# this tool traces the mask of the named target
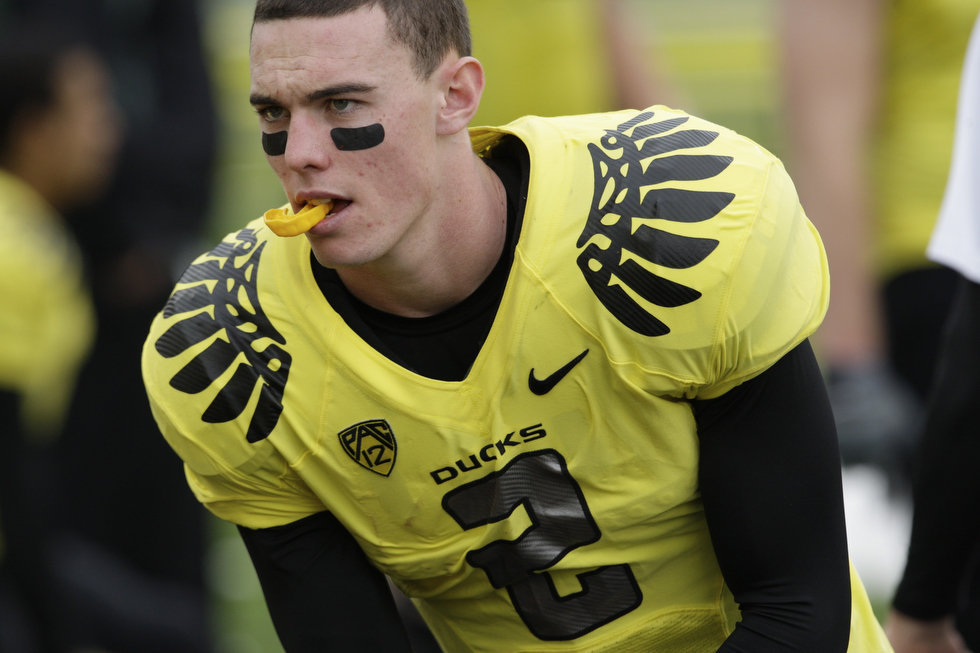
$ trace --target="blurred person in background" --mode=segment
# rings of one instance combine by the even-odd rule
[[[195,653],[212,649],[204,566],[208,518],[187,490],[180,465],[175,463],[158,437],[140,380],[139,355],[145,331],[207,223],[216,140],[216,115],[201,34],[201,6],[194,0],[1,0],[0,6],[8,17],[53,17],[93,44],[108,67],[125,128],[116,173],[105,190],[91,202],[68,213],[69,223],[84,256],[96,312],[97,330],[93,349],[80,374],[79,389],[69,413],[59,451],[65,485],[70,488],[61,521],[71,537],[60,538],[60,558],[78,600],[88,611],[78,614],[76,628],[87,644],[118,652],[159,653]]]
[[[63,650],[64,619],[71,610],[60,602],[49,548],[62,487],[52,455],[61,435],[79,367],[89,351],[94,334],[94,311],[84,279],[81,253],[62,215],[99,195],[108,184],[120,141],[119,114],[111,95],[107,70],[92,48],[47,24],[7,22],[0,29],[0,538],[0,651],[7,653],[36,653]]]
[[[522,115],[557,116],[646,107],[656,103],[676,105],[677,93],[655,60],[646,54],[653,41],[650,26],[637,24],[637,15],[626,0],[470,0],[467,4],[473,31],[474,53],[488,69],[488,90],[473,121],[475,125],[502,124]]]
[[[975,411],[980,394],[980,175],[980,19],[974,29],[964,68],[952,167],[940,216],[927,253],[933,260],[955,271],[958,277],[957,295],[947,324],[934,387],[928,406],[926,425],[916,461],[912,533],[905,571],[894,597],[885,629],[897,653],[961,653],[980,650],[980,596],[977,567],[980,553],[980,434]]]
[[[799,187],[802,202],[827,244],[833,288],[829,313],[817,336],[818,353],[826,372],[845,464],[873,464],[884,471],[896,492],[908,491],[912,453],[921,423],[924,402],[929,394],[941,332],[954,295],[955,273],[929,262],[924,253],[942,198],[949,166],[959,76],[969,35],[980,0],[797,0],[780,4],[785,103],[790,152],[786,159]]]

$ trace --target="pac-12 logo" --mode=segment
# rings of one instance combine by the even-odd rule
[[[338,432],[340,442],[345,452],[356,462],[366,469],[386,477],[390,474],[394,467],[397,450],[397,443],[393,432],[389,424],[383,419],[375,419],[358,423]]]

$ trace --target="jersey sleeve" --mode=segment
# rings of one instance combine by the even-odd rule
[[[649,191],[647,198],[659,192],[666,196],[651,203],[659,206],[656,215],[660,250],[647,258],[661,265],[649,268],[671,292],[650,292],[649,314],[664,325],[645,340],[632,338],[632,355],[643,371],[641,380],[650,392],[686,399],[713,399],[765,371],[818,329],[829,303],[830,283],[826,254],[817,230],[804,213],[794,183],[779,159],[751,140],[706,122],[693,119],[683,125],[688,134],[703,134],[704,146],[687,137],[695,146],[686,148],[686,157],[675,156],[669,161],[674,177],[688,177]],[[627,245],[631,251],[640,251],[646,234],[636,229]],[[667,192],[682,193],[671,205]],[[683,166],[694,168],[696,173],[684,173]],[[607,308],[616,309],[615,303],[607,301]]]
[[[735,240],[731,267],[711,291],[718,293],[718,315],[714,322],[711,350],[702,384],[696,391],[697,398],[706,399],[716,397],[762,372],[817,330],[827,309],[830,289],[829,270],[821,239],[802,209],[794,185],[782,164],[772,157],[766,165],[755,213]]]
[[[539,278],[567,280],[570,297],[562,300],[577,323],[594,334],[623,374],[649,393],[686,399],[713,399],[768,368],[816,330],[826,310],[829,297],[828,267],[821,239],[803,211],[794,185],[779,159],[749,139],[720,126],[666,107],[656,106],[643,111],[555,119],[549,122],[525,118],[506,126],[528,144],[532,165],[527,214],[547,217],[564,208],[570,216],[561,229],[520,244],[517,253],[534,265]],[[474,148],[486,147],[491,136],[477,132]],[[574,253],[569,255],[570,233],[576,234]],[[566,131],[575,135],[562,141],[554,135]],[[562,266],[574,255],[577,266]],[[564,292],[552,282],[550,291]]]
[[[263,528],[288,523],[324,510],[324,506],[293,470],[294,461],[277,448],[270,437],[282,409],[281,392],[277,395],[277,374],[289,365],[284,352],[276,347],[276,339],[281,339],[263,313],[257,288],[262,250],[261,225],[255,221],[249,227],[227,237],[218,247],[194,261],[182,277],[163,311],[154,319],[142,352],[142,373],[153,415],[165,439],[184,462],[188,482],[197,499],[219,518],[250,528]],[[228,318],[248,314],[248,321]]]
[[[183,461],[187,482],[195,497],[210,511],[221,519],[250,528],[265,528],[286,524],[324,510],[324,506],[292,472],[288,462],[268,441],[252,444],[245,440],[244,431],[232,425],[208,425],[202,428],[189,424],[180,408],[180,402],[168,403],[169,392],[159,387],[153,380],[152,362],[146,362],[154,357],[144,348],[143,369],[152,412],[163,437]]]

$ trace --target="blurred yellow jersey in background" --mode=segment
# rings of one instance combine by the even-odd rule
[[[609,73],[609,56],[600,25],[600,17],[595,0],[469,0],[467,4],[473,33],[473,55],[483,63],[488,83],[473,125],[500,125],[524,115],[554,116],[596,112],[615,109],[614,85]]]
[[[980,7],[980,0],[893,0],[887,4],[882,69],[882,86],[876,131],[873,135],[872,166],[877,218],[877,256],[880,272],[886,278],[910,268],[927,266],[925,249],[938,214],[950,165],[957,99],[962,65],[971,29]]]

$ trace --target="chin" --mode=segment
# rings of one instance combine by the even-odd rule
[[[325,251],[324,248],[318,248],[314,247],[313,250],[314,257],[321,266],[331,269],[348,268],[360,267],[370,262],[370,258],[356,255],[348,250],[343,252]]]

